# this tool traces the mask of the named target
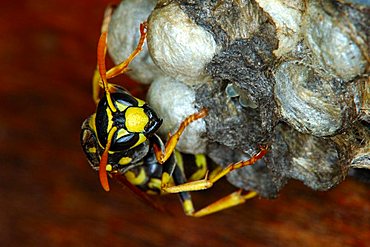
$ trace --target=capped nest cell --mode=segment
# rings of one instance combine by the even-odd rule
[[[124,0],[115,10],[109,27],[108,46],[110,54],[116,63],[123,61],[135,47],[139,38],[139,23],[148,20],[148,31],[147,44],[142,52],[132,64],[130,75],[140,82],[151,84],[147,97],[148,102],[165,121],[159,132],[164,137],[171,131],[175,130],[184,118],[204,107],[208,109],[208,116],[191,124],[184,133],[178,145],[180,151],[188,153],[205,153],[215,162],[224,166],[248,158],[259,150],[259,145],[269,145],[269,153],[254,165],[231,172],[227,178],[230,183],[246,190],[254,190],[266,198],[274,198],[282,187],[290,179],[297,179],[314,190],[327,190],[344,180],[351,168],[370,168],[370,91],[369,66],[370,6],[368,1],[263,0],[185,0],[149,1]]]

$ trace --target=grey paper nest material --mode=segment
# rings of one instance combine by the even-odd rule
[[[228,176],[228,180],[237,187],[255,190],[268,199],[275,197],[283,185],[291,178],[299,180],[315,190],[327,190],[344,180],[350,168],[370,168],[370,99],[369,60],[370,12],[369,5],[360,1],[316,1],[260,0],[250,1],[184,0],[162,1],[142,1],[124,0],[114,14],[108,36],[109,52],[117,63],[124,60],[137,42],[139,23],[148,18],[148,33],[147,44],[137,64],[132,67],[132,76],[147,83],[153,82],[148,94],[148,101],[158,112],[165,122],[160,131],[163,136],[176,128],[184,117],[204,107],[209,108],[209,115],[188,130],[178,146],[179,150],[191,153],[205,153],[216,162],[222,165],[246,159],[259,150],[258,145],[267,144],[271,147],[265,158],[253,166],[234,171]]]

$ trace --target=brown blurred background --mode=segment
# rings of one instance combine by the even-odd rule
[[[168,213],[162,213],[139,200],[130,191],[113,182],[111,192],[105,193],[100,186],[97,174],[90,169],[79,144],[80,125],[85,118],[93,112],[95,107],[91,97],[91,77],[96,61],[96,48],[104,7],[112,1],[87,0],[73,1],[20,1],[2,1],[0,9],[0,152],[0,246],[202,246],[367,246],[370,242],[370,200],[369,185],[349,179],[330,192],[314,192],[297,182],[292,182],[283,189],[279,198],[275,200],[255,199],[241,206],[199,219],[195,219],[184,216],[176,196],[160,197],[158,201],[167,208]],[[195,202],[199,207],[235,190],[224,181],[210,191],[193,194]]]

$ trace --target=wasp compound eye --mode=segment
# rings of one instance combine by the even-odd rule
[[[95,133],[92,118],[94,117],[88,117],[84,122],[81,129],[80,139],[82,147],[89,162],[93,169],[98,169],[99,164],[100,160],[99,153],[98,141]]]
[[[149,119],[147,124],[144,129],[144,135],[149,136],[156,132],[160,127],[162,123],[162,119],[159,118],[156,113],[152,108],[145,104],[143,107],[145,113],[148,117]]]
[[[130,133],[128,132],[124,129],[119,129],[115,134],[113,137],[112,142],[110,149],[112,151],[120,151],[129,149],[134,146],[136,145],[139,140],[139,134],[135,133]]]
[[[128,107],[133,106],[138,106],[139,103],[138,100],[127,92],[126,92],[120,88],[117,88],[117,93],[112,93],[111,96],[112,101],[117,108],[121,111],[122,111]]]

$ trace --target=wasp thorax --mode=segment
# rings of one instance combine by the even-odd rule
[[[109,133],[114,129],[115,132],[112,137],[110,149],[112,151],[120,151],[129,149],[135,147],[144,142],[160,127],[162,121],[152,109],[143,101],[134,97],[127,92],[120,88],[117,88],[116,92],[103,96],[98,105],[95,120],[99,142],[103,148],[106,146]]]

